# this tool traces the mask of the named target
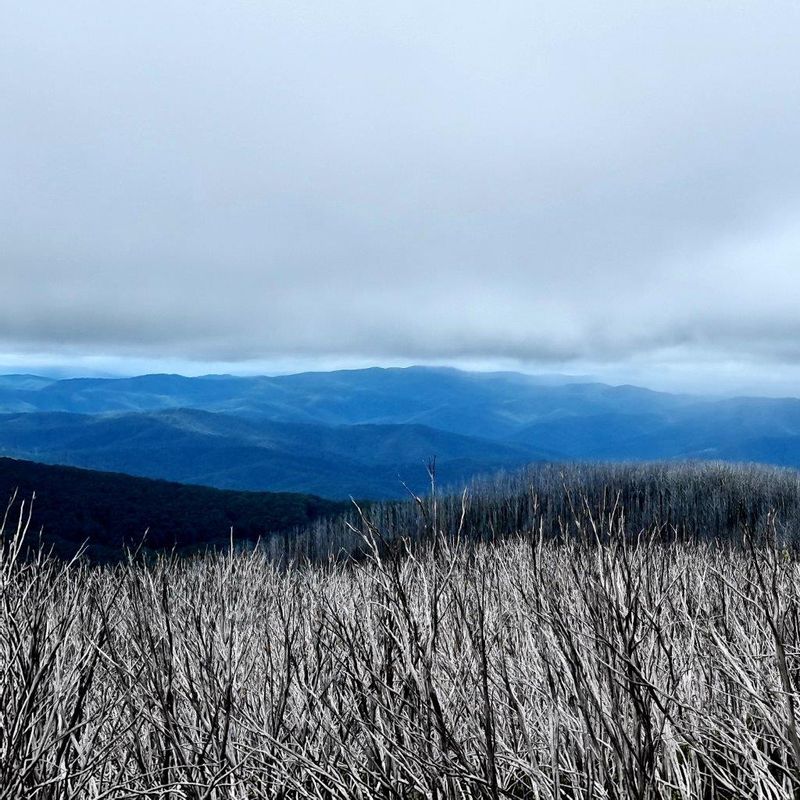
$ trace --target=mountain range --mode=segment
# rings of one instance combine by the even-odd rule
[[[800,466],[800,399],[713,398],[665,393],[632,386],[615,386],[554,376],[538,377],[512,373],[479,373],[440,368],[413,367],[404,369],[368,369],[263,377],[149,375],[131,378],[86,378],[61,380],[31,375],[0,375],[0,455],[231,489],[309,492],[332,498],[383,498],[427,489],[427,460],[436,455],[438,482],[457,486],[478,474],[516,468],[531,461],[592,460],[717,459]]]

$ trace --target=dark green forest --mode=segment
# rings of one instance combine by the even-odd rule
[[[0,496],[17,500],[10,509],[9,527],[15,527],[21,508],[24,515],[31,513],[30,542],[40,533],[43,543],[61,557],[71,557],[83,543],[87,544],[86,555],[93,560],[111,560],[123,556],[127,547],[135,547],[142,543],[147,550],[176,548],[183,551],[229,544],[231,527],[236,541],[252,541],[271,533],[307,524],[323,515],[341,511],[346,505],[305,494],[229,491],[68,467],[46,465],[0,457]]]

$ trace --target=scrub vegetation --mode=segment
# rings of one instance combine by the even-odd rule
[[[26,507],[15,504],[6,520],[0,566],[0,798],[360,798],[783,798],[800,796],[799,675],[800,665],[800,562],[793,538],[798,494],[796,473],[700,465],[690,467],[540,468],[456,494],[370,508],[251,548],[143,560],[133,552],[124,563],[100,565],[25,554]]]

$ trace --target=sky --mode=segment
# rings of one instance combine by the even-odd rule
[[[68,374],[275,372],[364,365],[447,364],[472,368],[574,373],[674,390],[799,395],[800,387],[800,2],[761,1],[476,1],[140,0],[135,3],[33,0],[0,4],[0,369]]]

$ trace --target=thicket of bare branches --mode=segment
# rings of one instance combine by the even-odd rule
[[[771,518],[739,544],[669,536],[661,522],[641,531],[626,521],[623,505],[613,500],[601,517],[576,493],[578,535],[553,539],[543,514],[538,522],[488,544],[466,538],[467,502],[460,505],[461,530],[446,530],[441,504],[426,506],[427,525],[443,532],[420,542],[376,526],[366,515],[350,523],[364,544],[364,558],[306,565],[275,562],[264,549],[102,567],[20,557],[25,520],[6,524],[0,567],[0,798],[411,798],[782,798],[800,796],[798,713],[800,561]]]
[[[606,530],[605,519],[623,513],[628,531],[659,530],[666,538],[740,541],[743,531],[763,529],[770,520],[787,539],[800,534],[800,474],[797,470],[716,462],[602,464],[534,464],[524,470],[477,480],[467,491],[438,491],[433,481],[431,494],[404,502],[371,503],[367,515],[390,540],[396,533],[416,541],[428,539],[434,529],[452,538],[458,532],[471,541],[492,541],[519,534],[542,533],[561,542],[582,537],[593,520]],[[322,560],[363,550],[363,539],[358,531],[359,511],[355,509],[348,517],[322,517],[307,527],[263,540],[261,544],[275,558]]]

